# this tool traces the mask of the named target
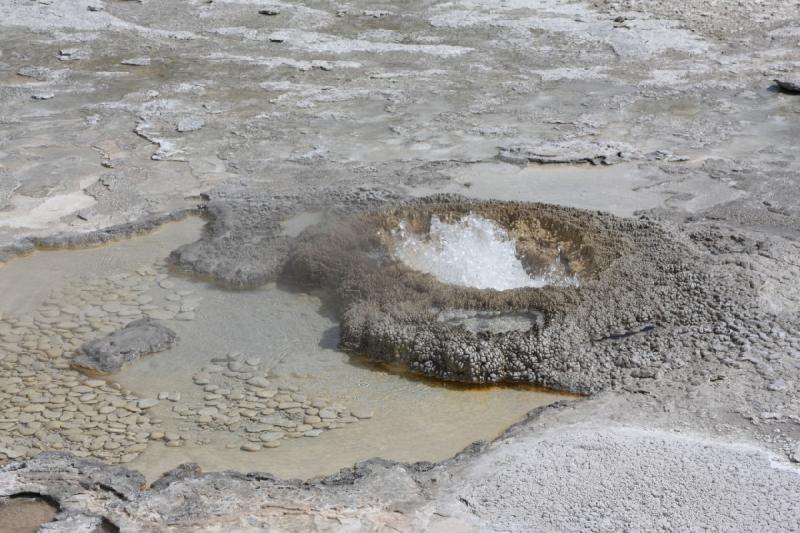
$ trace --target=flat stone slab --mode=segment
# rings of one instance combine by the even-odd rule
[[[634,159],[634,150],[631,146],[621,143],[599,142],[576,139],[551,142],[522,144],[515,144],[501,147],[498,154],[498,159],[505,162],[516,164],[538,163],[543,164],[572,164],[589,163],[593,165],[610,165]]]
[[[105,337],[86,342],[81,348],[80,354],[73,360],[73,364],[81,368],[103,373],[112,373],[117,371],[123,366],[137,359],[142,355],[164,351],[175,345],[178,337],[174,331],[149,318],[144,318],[133,322]]]

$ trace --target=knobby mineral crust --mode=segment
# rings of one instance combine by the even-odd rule
[[[444,379],[478,383],[499,382],[524,382],[582,393],[595,392],[621,383],[626,376],[648,379],[689,357],[692,343],[684,343],[670,333],[675,327],[703,327],[713,324],[720,313],[741,304],[732,301],[755,298],[745,276],[715,277],[714,266],[688,242],[682,242],[655,222],[645,219],[623,219],[606,214],[542,204],[473,201],[457,196],[436,196],[377,211],[360,214],[339,223],[324,224],[301,235],[285,268],[286,276],[333,290],[341,321],[341,344],[346,350],[380,360],[398,362],[419,373]],[[581,279],[581,287],[551,286],[500,291],[447,285],[426,273],[415,271],[392,257],[390,232],[402,220],[423,231],[433,215],[457,220],[471,212],[498,222],[518,241],[521,254],[530,264],[537,257],[558,254]],[[542,324],[533,320],[528,330],[476,331],[438,319],[442,310],[492,311],[499,317],[527,312],[544,314]],[[669,352],[659,348],[675,344]]]

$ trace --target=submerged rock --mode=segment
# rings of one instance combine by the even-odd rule
[[[74,359],[73,364],[78,367],[104,373],[110,373],[115,372],[128,363],[137,359],[144,354],[160,352],[168,349],[175,345],[177,337],[174,331],[149,318],[144,318],[130,323],[105,337],[87,342],[82,346],[80,355]]]

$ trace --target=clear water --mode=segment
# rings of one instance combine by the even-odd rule
[[[56,508],[42,500],[37,498],[19,497],[8,500],[0,505],[0,532],[19,533],[36,533],[42,525],[53,520],[58,512]]]
[[[402,221],[394,233],[396,240],[393,252],[395,257],[413,269],[433,275],[442,282],[455,285],[483,289],[505,290],[527,287],[540,287],[557,283],[575,284],[576,280],[567,278],[559,275],[560,265],[554,264],[542,275],[530,275],[516,254],[516,243],[503,228],[493,221],[470,213],[455,223],[442,222],[435,214],[431,219],[430,230],[427,235],[418,235],[408,230],[406,224]]]
[[[142,358],[109,378],[140,398],[155,398],[163,392],[180,393],[180,402],[165,400],[149,410],[150,416],[161,419],[161,431],[182,434],[184,445],[170,448],[161,440],[152,441],[128,466],[142,471],[152,481],[165,471],[185,462],[197,462],[207,471],[228,469],[269,472],[286,478],[308,478],[331,473],[373,456],[402,461],[439,461],[455,454],[474,441],[494,438],[534,408],[573,396],[529,388],[499,387],[468,388],[416,379],[393,369],[365,364],[338,350],[338,327],[317,295],[291,292],[272,284],[250,291],[229,291],[189,278],[171,275],[145,292],[162,308],[177,291],[199,302],[191,320],[163,319],[164,323],[177,332],[180,340],[174,349]],[[176,412],[175,407],[203,405],[209,393],[193,382],[192,376],[233,350],[269,369],[270,380],[277,387],[290,387],[310,398],[323,398],[352,410],[372,412],[373,416],[326,431],[317,437],[284,439],[279,447],[250,452],[239,449],[247,436],[244,432],[204,428]],[[149,235],[94,249],[39,252],[12,261],[0,269],[0,312],[7,317],[32,312],[54,290],[62,292],[67,300],[80,297],[82,283],[90,285],[98,278],[116,277],[159,264],[173,248],[199,238],[203,221],[190,219],[168,225]],[[33,331],[26,339],[36,341]],[[31,364],[24,357],[19,364]]]

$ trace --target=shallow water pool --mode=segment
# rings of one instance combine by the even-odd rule
[[[270,284],[248,291],[223,290],[205,282],[169,273],[163,260],[172,249],[199,238],[203,221],[193,218],[167,225],[149,235],[91,249],[38,252],[9,262],[0,271],[0,307],[5,315],[0,323],[0,379],[6,387],[0,398],[5,407],[0,432],[0,460],[19,459],[45,449],[63,449],[113,462],[121,462],[144,472],[150,481],[182,462],[198,462],[204,470],[266,471],[282,477],[305,478],[328,474],[373,456],[402,461],[438,461],[453,455],[476,440],[494,438],[534,408],[572,396],[528,388],[448,386],[364,362],[337,350],[338,327],[320,297]],[[143,316],[152,316],[177,332],[180,342],[171,350],[143,357],[110,377],[86,377],[67,366],[79,344]]]

